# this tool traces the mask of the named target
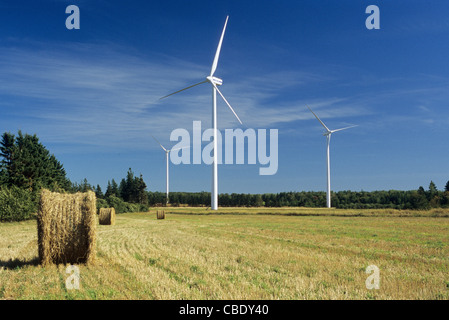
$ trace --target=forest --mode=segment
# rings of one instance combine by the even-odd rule
[[[345,191],[331,192],[332,207],[342,209],[411,209],[424,210],[432,208],[449,207],[449,185],[446,186],[444,191],[438,191],[435,185],[431,180],[428,191],[421,187],[417,190],[403,191],[396,190],[382,191]],[[223,207],[255,207],[259,206],[270,207],[326,207],[326,192],[312,191],[302,191],[300,192],[282,192],[274,194],[239,194],[235,193],[229,194],[225,193],[219,195],[219,204]],[[170,192],[170,201],[171,205],[210,206],[210,192],[189,193],[185,192]],[[165,193],[157,192],[148,192],[149,205],[160,205],[165,203]]]
[[[33,218],[33,213],[37,212],[40,189],[44,188],[58,192],[85,192],[90,190],[95,192],[97,199],[97,207],[114,207],[117,213],[147,211],[152,206],[162,206],[167,204],[166,194],[162,192],[150,191],[141,174],[136,176],[130,167],[124,178],[118,183],[113,179],[109,180],[104,193],[100,185],[91,185],[86,178],[80,182],[73,182],[69,179],[63,166],[49,150],[41,143],[36,135],[23,134],[20,130],[17,135],[6,132],[1,136],[0,147],[0,221],[19,221]],[[346,209],[410,209],[423,210],[432,208],[449,207],[449,180],[443,190],[439,190],[434,182],[431,180],[427,189],[421,186],[417,190],[359,191],[340,191],[332,193],[332,207]],[[287,206],[298,207],[326,207],[326,193],[322,191],[305,191],[295,192],[291,191],[272,194],[250,194],[224,193],[219,195],[219,204],[223,207],[283,207]],[[210,192],[170,192],[169,204],[173,206],[210,206]]]

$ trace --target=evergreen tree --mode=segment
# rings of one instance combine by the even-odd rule
[[[108,182],[105,194],[104,195],[105,198],[109,198],[113,193],[112,192],[112,188],[111,183],[108,179]]]
[[[126,186],[125,191],[126,198],[127,200],[124,199],[125,201],[134,203],[138,203],[138,187],[136,179],[134,178],[134,174],[131,169],[132,168],[129,168],[126,179],[125,186]]]
[[[12,165],[13,163],[12,161],[14,153],[15,145],[15,136],[10,133],[6,132],[2,135],[2,139],[0,143],[0,155],[3,159],[0,162],[0,185],[6,185],[10,184],[11,180],[10,174],[11,175],[13,171]]]
[[[101,188],[99,184],[98,183],[95,189],[96,198],[99,199],[103,199],[104,196],[102,192]]]
[[[144,181],[143,178],[142,174],[140,174],[140,176],[137,181],[138,202],[138,203],[143,204],[148,204],[148,199],[146,191],[147,186]]]
[[[121,196],[120,195],[118,186],[115,180],[113,178],[111,181],[111,194],[117,197]]]
[[[36,135],[31,136],[27,134],[23,135],[20,130],[17,137],[9,133],[3,133],[0,145],[0,155],[3,159],[0,163],[1,177],[2,183],[10,186],[14,185],[20,188],[35,191],[43,187],[55,190],[63,189],[66,190],[70,188],[70,181],[66,178],[66,173],[62,165],[39,141]]]
[[[433,195],[437,193],[438,191],[436,186],[434,182],[432,180],[429,185],[429,191],[431,195]]]
[[[421,185],[418,189],[418,193],[421,195],[425,195],[426,193],[423,187]]]
[[[445,186],[445,191],[448,192],[449,192],[449,181],[448,181]]]
[[[129,200],[129,192],[127,184],[125,178],[123,178],[120,182],[118,189],[118,196],[126,202],[130,201]]]
[[[429,185],[429,190],[428,195],[429,205],[432,207],[440,207],[441,205],[441,199],[440,199],[438,190],[434,182],[432,180]]]
[[[148,198],[146,192],[147,187],[141,174],[140,177],[134,177],[134,173],[130,167],[125,178],[122,179],[119,186],[119,190],[121,198],[126,202],[134,203],[147,204],[148,202]]]
[[[84,178],[80,185],[80,192],[85,192],[93,190],[93,188],[89,183],[87,179],[88,178]]]

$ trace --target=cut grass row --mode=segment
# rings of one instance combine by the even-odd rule
[[[152,208],[152,210],[163,210],[167,213],[177,214],[216,215],[230,214],[235,215],[275,215],[298,216],[333,216],[340,217],[344,216],[355,217],[449,217],[449,208],[436,208],[429,210],[408,210],[386,209],[346,209],[324,208],[287,207],[272,208],[266,207],[220,207],[217,211],[212,211],[207,207],[173,207],[169,206],[167,207]]]

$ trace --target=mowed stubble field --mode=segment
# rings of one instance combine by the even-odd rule
[[[166,219],[157,221],[154,209],[149,213],[118,214],[115,226],[97,225],[97,259],[93,266],[80,265],[80,289],[66,289],[66,265],[42,267],[37,264],[37,232],[36,221],[0,224],[0,298],[7,299],[248,299],[449,299],[449,211],[409,212],[389,210],[337,210],[292,208],[284,209],[244,209],[238,208],[220,209],[217,214],[201,208],[166,208]],[[380,289],[366,289],[365,281],[369,275],[365,271],[368,265],[376,265],[380,270]]]

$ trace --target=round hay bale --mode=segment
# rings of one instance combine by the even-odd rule
[[[112,206],[112,208],[100,208],[99,211],[99,224],[104,225],[115,225],[115,221],[116,215],[115,210]]]
[[[96,200],[95,193],[91,191],[85,193],[67,194],[58,193],[47,190],[42,190],[39,203],[39,208],[37,216],[38,242],[39,260],[42,265],[55,264],[75,264],[84,263],[89,264],[93,262],[96,254]]]
[[[165,211],[163,210],[157,210],[157,219],[165,219]]]

